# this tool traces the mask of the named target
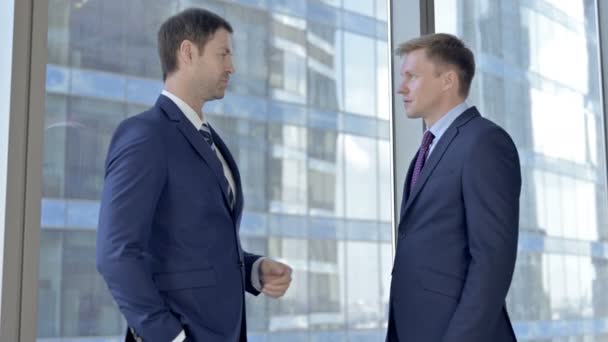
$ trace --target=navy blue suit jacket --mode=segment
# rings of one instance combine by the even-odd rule
[[[233,173],[236,185],[236,202],[234,210],[229,209],[227,184],[220,161],[193,125],[169,98],[161,95],[152,109],[123,121],[115,131],[108,151],[97,238],[97,266],[127,322],[146,342],[171,342],[184,328],[188,341],[237,341],[246,339],[244,291],[258,295],[250,281],[252,263],[260,257],[242,251],[239,240],[239,225],[243,208],[243,197],[238,169],[229,151],[218,135],[213,131],[214,140]]]
[[[398,233],[397,247],[392,275],[387,341],[442,342],[511,342],[516,340],[505,306],[505,300],[513,274],[517,248],[521,174],[517,150],[508,134],[500,127],[485,118],[472,106],[456,119],[441,138],[428,158],[414,188],[408,193],[414,161],[410,167],[405,183]]]

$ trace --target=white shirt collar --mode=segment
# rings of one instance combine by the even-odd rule
[[[203,113],[203,119],[200,118],[194,109],[191,107],[184,101],[175,95],[168,91],[163,89],[161,94],[167,97],[172,100],[194,126],[197,130],[201,130],[202,124],[207,122]]]

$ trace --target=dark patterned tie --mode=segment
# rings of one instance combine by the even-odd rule
[[[429,149],[432,142],[435,136],[428,130],[424,134],[420,148],[417,157],[411,179],[410,188],[410,192],[414,187],[419,177],[428,155]]]
[[[200,130],[199,131],[203,137],[206,142],[208,143],[212,150],[217,156],[216,147],[214,143],[210,127],[208,123],[204,122]],[[225,185],[228,189],[228,201],[229,199],[231,209],[234,209],[235,200],[234,195],[232,188],[229,183],[226,175],[224,173],[226,183]],[[223,170],[223,166],[218,156],[218,160],[222,166]]]

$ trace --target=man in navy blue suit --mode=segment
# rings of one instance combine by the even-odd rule
[[[456,37],[446,34],[433,34],[414,39],[399,46],[397,52],[403,59],[401,70],[402,82],[399,89],[408,118],[423,118],[426,128],[420,148],[410,164],[404,187],[399,225],[397,246],[392,274],[387,341],[441,342],[511,342],[516,340],[505,306],[505,300],[512,278],[516,258],[521,180],[518,152],[510,137],[501,127],[482,117],[475,107],[470,107],[466,102],[475,68],[474,54]]]
[[[244,291],[257,295],[260,291],[274,298],[282,297],[291,283],[291,268],[277,261],[244,252],[240,246],[239,226],[243,209],[242,187],[237,165],[222,139],[210,125],[202,109],[207,101],[223,98],[230,77],[235,70],[232,61],[231,26],[225,19],[203,9],[188,9],[170,18],[162,24],[158,34],[159,52],[163,72],[164,88],[154,107],[121,123],[114,133],[108,152],[97,239],[97,266],[128,324],[127,340],[151,342],[188,341],[246,341],[246,328]]]

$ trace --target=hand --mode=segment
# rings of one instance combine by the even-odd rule
[[[291,279],[292,270],[290,267],[282,263],[266,258],[261,262],[260,271],[260,279],[262,287],[261,292],[274,298],[278,298],[284,295],[290,285],[292,278]]]

